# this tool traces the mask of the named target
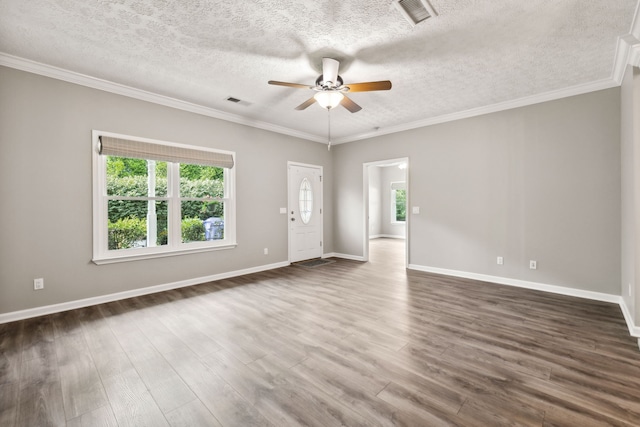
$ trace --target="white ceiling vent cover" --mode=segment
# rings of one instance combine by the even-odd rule
[[[250,106],[251,104],[250,102],[242,100],[238,98],[231,96],[227,97],[225,100],[239,105],[246,106]]]
[[[413,26],[433,16],[437,16],[437,14],[430,4],[428,0],[393,0],[394,5],[408,22]]]

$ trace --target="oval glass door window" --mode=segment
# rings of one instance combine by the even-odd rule
[[[299,199],[299,208],[301,219],[304,224],[308,224],[311,218],[313,205],[313,195],[311,185],[308,179],[304,178],[300,184]]]

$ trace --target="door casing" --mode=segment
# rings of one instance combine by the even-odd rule
[[[288,208],[287,212],[288,244],[288,256],[289,262],[296,262],[302,260],[295,258],[294,247],[294,234],[292,224],[292,218],[300,222],[298,200],[299,199],[292,197],[292,186],[298,186],[299,184],[293,182],[294,175],[291,171],[295,168],[302,168],[315,169],[319,174],[320,179],[317,194],[314,198],[313,209],[314,215],[318,215],[318,233],[320,241],[319,249],[315,255],[304,259],[310,259],[324,256],[323,220],[324,216],[323,207],[323,168],[322,166],[289,161],[287,165],[287,180]]]
[[[410,218],[411,214],[410,209],[409,160],[408,156],[403,158],[399,158],[363,163],[363,226],[363,261],[369,261],[369,172],[369,167],[381,166],[385,166],[393,164],[405,163],[407,166],[405,170],[405,180],[407,188],[407,212],[405,224],[405,267],[409,265],[410,255],[409,251],[410,249],[409,240],[410,232]]]

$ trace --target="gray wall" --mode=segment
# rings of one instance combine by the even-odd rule
[[[341,145],[328,152],[323,145],[120,96],[11,69],[0,66],[0,236],[0,314],[20,310],[287,261],[287,217],[277,212],[287,204],[286,165],[288,160],[324,166],[324,251],[363,256],[362,164],[368,162],[408,156],[411,206],[420,206],[421,214],[411,216],[410,264],[499,276],[620,295],[623,281],[621,274],[621,129],[625,141],[628,124],[621,123],[621,105],[626,105],[618,88]],[[91,264],[92,246],[91,129],[237,151],[238,243],[237,249],[99,266]],[[33,278],[45,278],[45,290],[33,292]],[[538,260],[538,270],[528,270],[528,259]],[[495,256],[504,256],[505,266],[496,266]],[[269,247],[269,256],[263,255],[263,247]]]
[[[516,279],[620,295],[620,88],[615,88],[587,94],[336,146],[334,156],[335,205],[342,207],[334,215],[334,251],[357,256],[362,256],[362,163],[409,156],[410,205],[422,208],[420,214],[411,216],[409,264]],[[538,270],[528,270],[529,259],[538,261]],[[496,265],[496,256],[504,256],[505,265]]]
[[[369,236],[374,237],[379,236],[382,232],[382,204],[381,181],[381,168],[376,166],[371,166],[366,170],[368,171],[369,195]]]
[[[287,261],[287,216],[279,213],[279,208],[287,206],[287,160],[324,166],[324,194],[325,212],[333,212],[331,154],[324,145],[165,107],[0,66],[0,219],[0,313],[4,313],[206,276]],[[237,155],[237,249],[97,266],[92,263],[92,204],[91,133],[92,129],[234,151]],[[324,251],[332,253],[332,215],[325,215]],[[33,291],[33,278],[44,277],[45,290]],[[269,256],[262,255],[265,247],[269,247]]]

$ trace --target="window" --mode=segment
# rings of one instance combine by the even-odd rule
[[[234,153],[198,147],[94,131],[93,141],[94,199],[94,240],[93,261],[98,264],[173,255],[179,253],[194,252],[235,247],[235,183]]]
[[[313,205],[313,195],[311,185],[308,179],[305,177],[302,181],[300,185],[299,198],[299,208],[301,219],[304,224],[308,224],[311,218]]]
[[[406,182],[391,182],[391,223],[400,222],[406,222]]]

